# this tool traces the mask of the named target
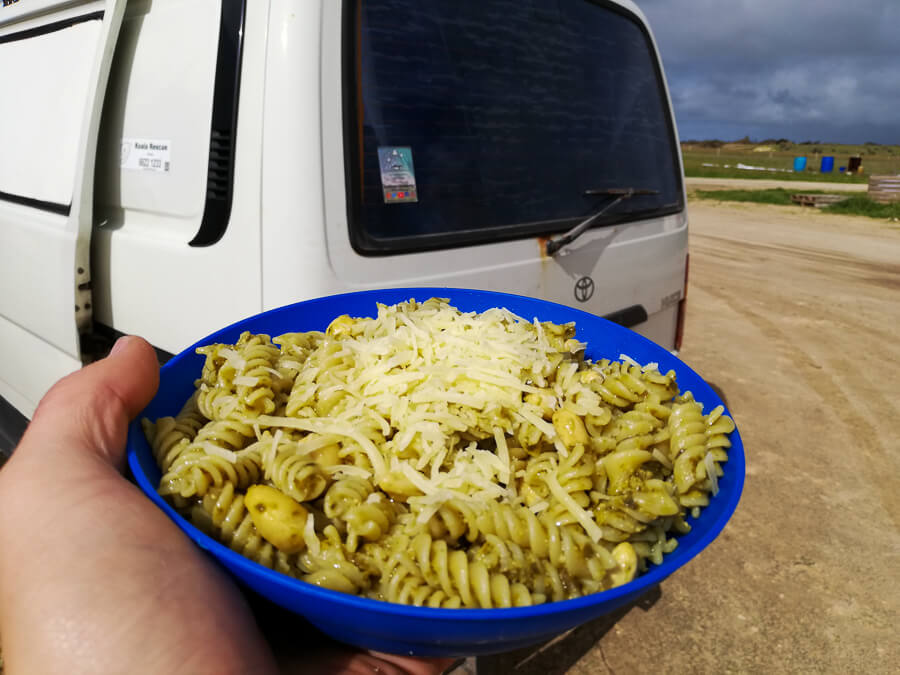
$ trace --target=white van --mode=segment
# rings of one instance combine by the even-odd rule
[[[52,382],[96,356],[119,333],[140,334],[163,352],[176,352],[223,325],[270,308],[313,297],[366,288],[428,285],[493,289],[549,299],[611,318],[674,350],[679,346],[686,278],[687,220],[679,144],[659,57],[645,17],[629,0],[480,0],[476,3],[436,0],[1,0],[0,35],[0,427],[19,428]]]

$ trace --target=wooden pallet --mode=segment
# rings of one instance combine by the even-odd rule
[[[868,197],[874,201],[882,203],[890,203],[900,201],[900,176],[886,176],[888,175],[876,176],[870,176],[868,188]]]
[[[796,204],[820,208],[849,199],[849,195],[827,194],[807,194],[800,193],[791,195],[791,201]]]

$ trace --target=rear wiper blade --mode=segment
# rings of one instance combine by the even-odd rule
[[[619,203],[634,196],[659,194],[657,190],[630,188],[610,188],[606,189],[588,189],[583,194],[587,196],[600,196],[611,198],[611,201],[603,202],[600,207],[589,216],[565,233],[548,241],[545,248],[547,255],[552,256],[564,246],[574,241],[584,232],[602,215]]]

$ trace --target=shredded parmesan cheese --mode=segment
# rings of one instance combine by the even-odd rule
[[[563,489],[555,475],[548,473],[545,476],[546,483],[553,494],[579,522],[585,530],[588,535],[595,543],[599,542],[602,537],[603,533],[601,529],[594,521],[590,514],[577,504],[570,494]]]
[[[307,548],[312,556],[319,556],[321,551],[320,542],[315,532],[315,519],[313,513],[308,513],[303,533],[303,538]]]
[[[233,464],[237,462],[238,457],[235,452],[228,450],[208,441],[205,441],[199,444],[207,454],[221,458]]]
[[[323,434],[331,434],[350,438],[355,441],[363,448],[374,468],[376,477],[384,476],[385,470],[385,463],[381,453],[371,440],[367,438],[351,427],[346,427],[338,423],[322,419],[299,419],[266,415],[262,415],[255,419],[261,426],[293,428]]]
[[[537,514],[544,510],[546,510],[549,506],[549,502],[545,500],[540,500],[542,501],[537,502],[530,507],[530,510],[535,514]]]
[[[259,383],[260,379],[259,377],[251,376],[242,375],[234,377],[234,383],[241,386],[254,387]]]
[[[228,364],[232,366],[236,371],[241,372],[246,366],[246,361],[238,352],[233,349],[227,348],[223,348],[218,353],[224,356]]]
[[[631,366],[636,366],[640,368],[641,367],[639,363],[624,353],[619,355],[619,360]]]
[[[325,468],[326,472],[330,473],[334,478],[353,477],[368,480],[372,478],[372,473],[364,468],[351,465],[341,464],[330,466]]]

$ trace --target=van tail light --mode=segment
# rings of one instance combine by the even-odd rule
[[[678,304],[678,309],[674,347],[676,351],[680,351],[682,345],[686,308],[687,293],[688,289],[689,263],[690,256],[688,252],[685,261],[684,286],[682,296]]]

